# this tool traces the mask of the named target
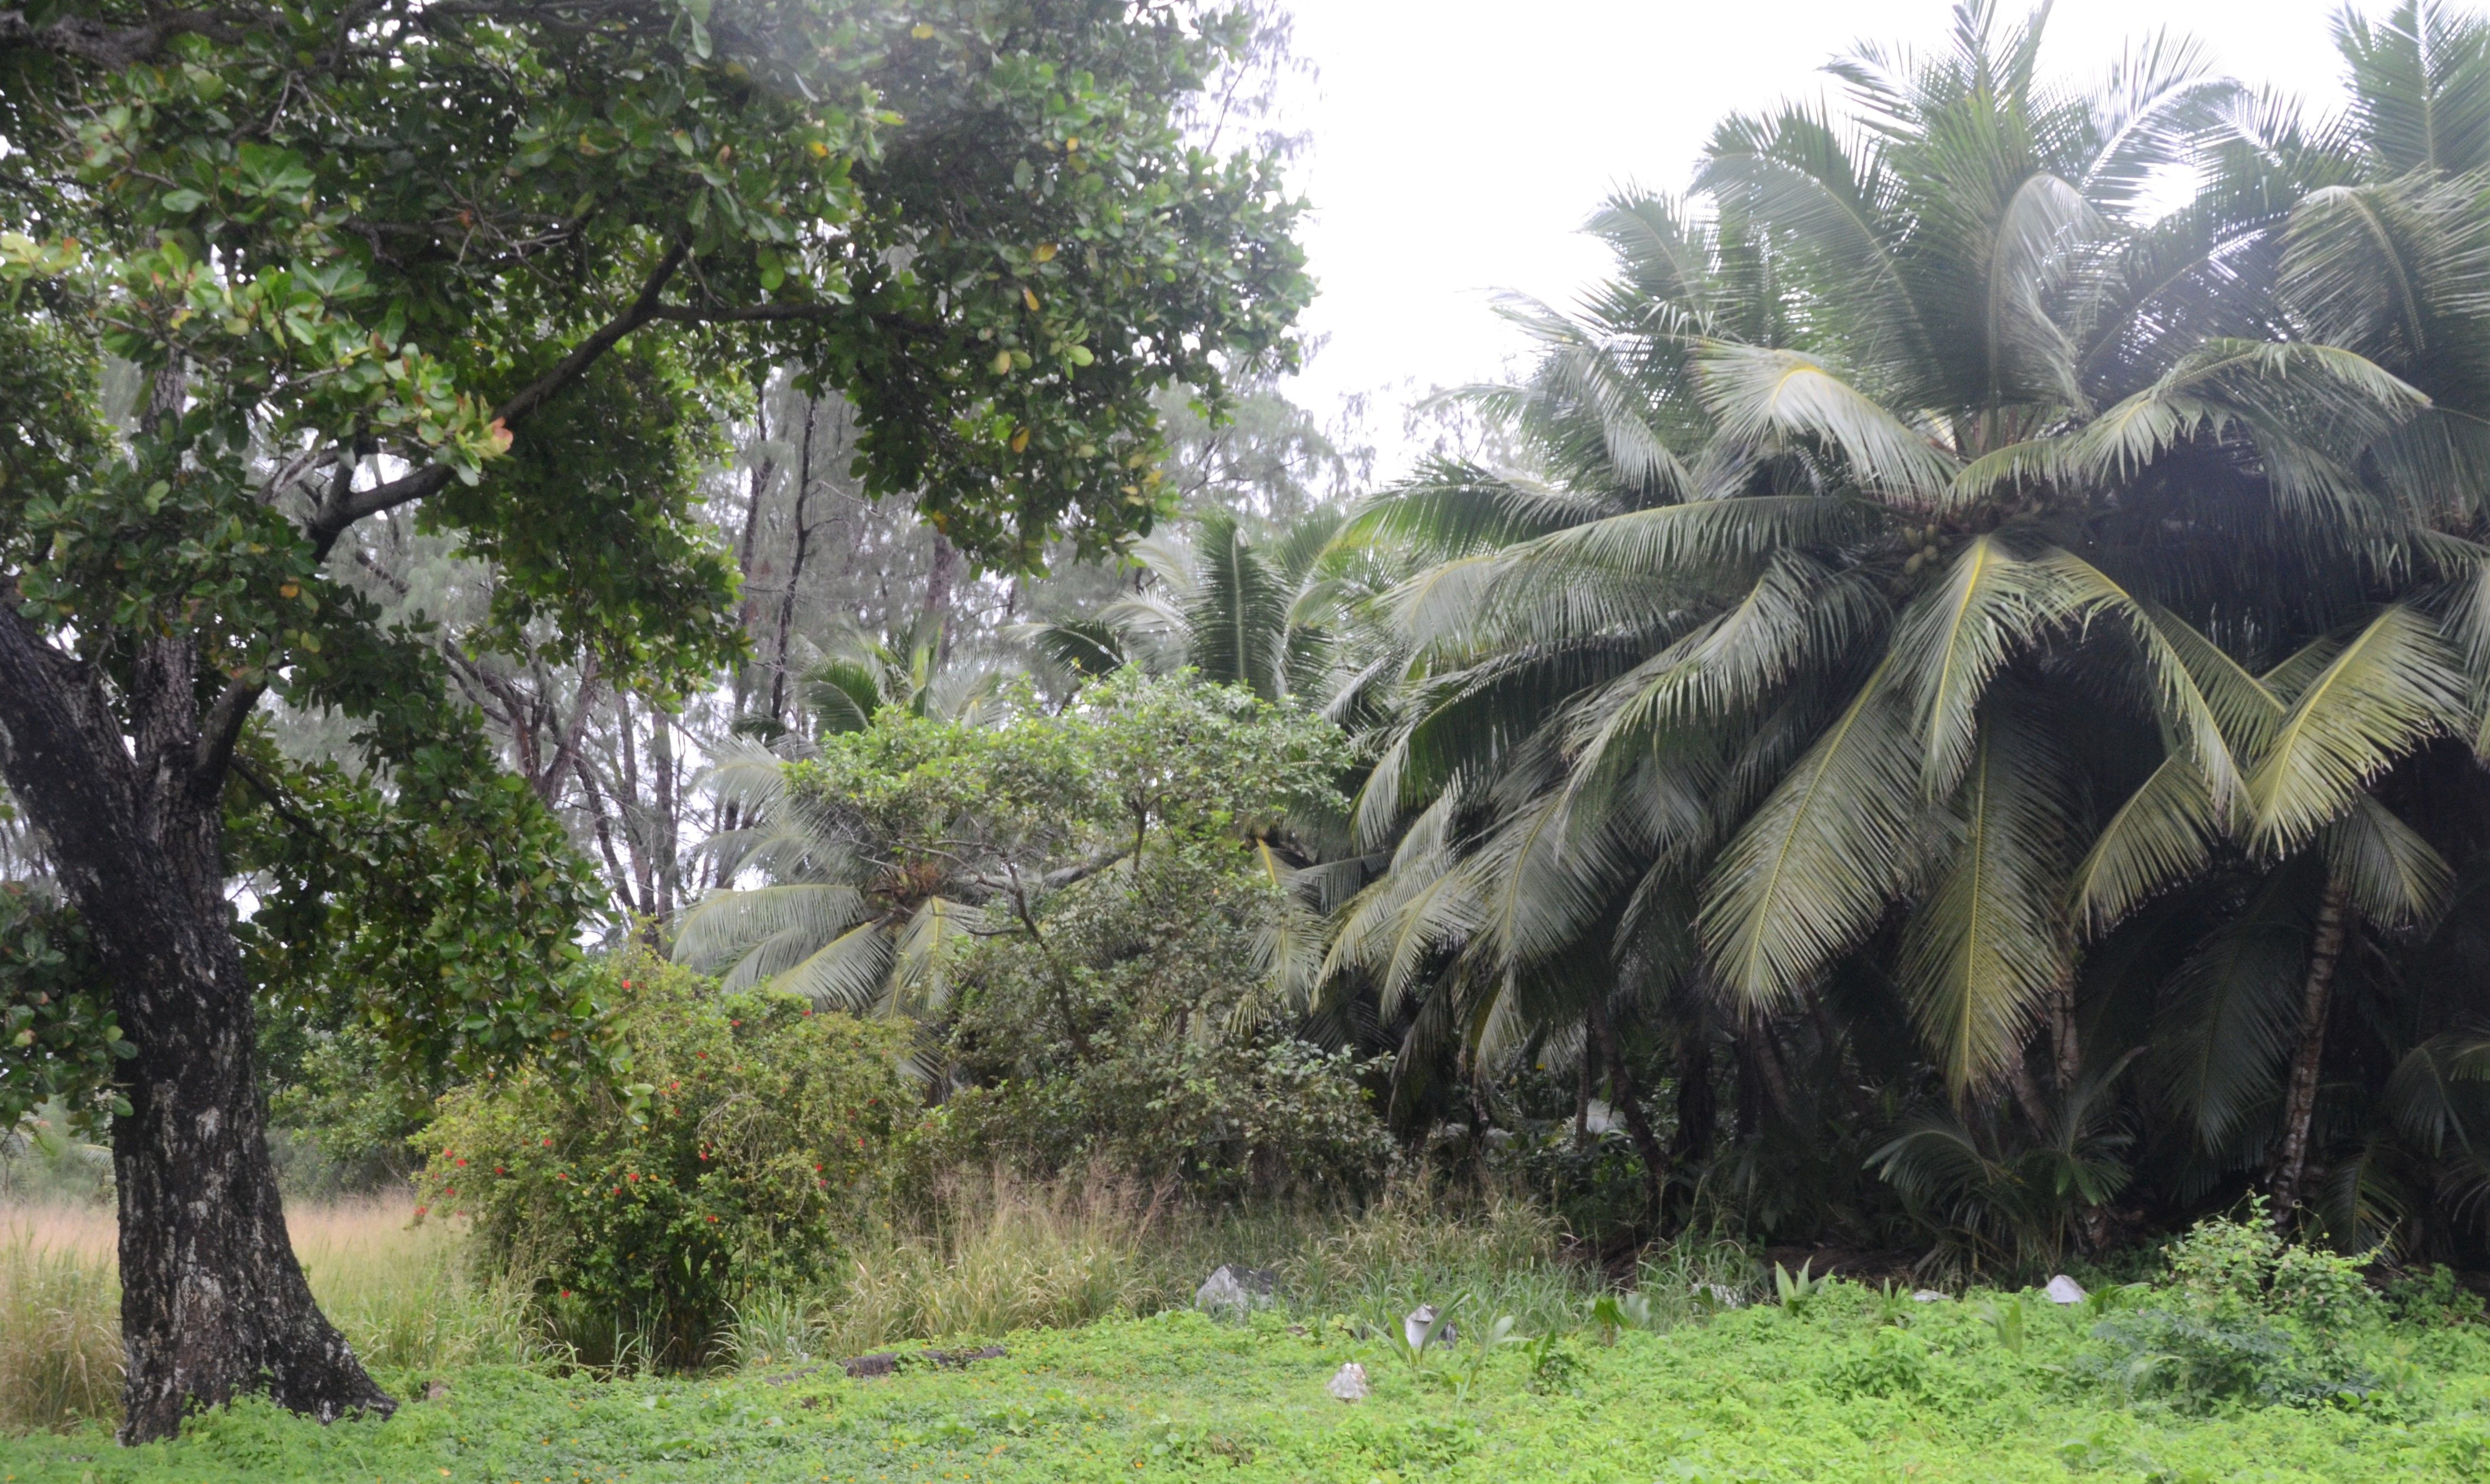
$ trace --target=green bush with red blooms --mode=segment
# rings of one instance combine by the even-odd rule
[[[635,954],[597,971],[609,977],[612,1077],[531,1063],[512,1075],[466,1085],[447,1096],[419,1141],[425,1154],[418,1218],[464,1217],[472,1222],[478,1263],[531,1282],[559,1327],[575,1335],[639,1334],[658,1362],[697,1363],[736,1305],[760,1291],[814,1285],[833,1273],[843,1241],[867,1217],[893,1130],[893,1109],[915,1106],[900,1070],[905,1031],[814,1009],[803,997],[762,990],[721,994],[713,981]]]

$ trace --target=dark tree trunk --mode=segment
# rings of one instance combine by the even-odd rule
[[[1593,996],[1587,1013],[1593,1040],[1607,1064],[1615,1109],[1622,1118],[1644,1167],[1652,1213],[1656,1220],[1660,1216],[1666,1192],[1667,1158],[1646,1117],[1621,1045],[1614,1033],[1604,996]]]
[[[126,1364],[124,1441],[137,1442],[173,1436],[187,1412],[262,1390],[283,1407],[330,1420],[353,1411],[394,1410],[314,1302],[287,1236],[255,1083],[252,1002],[223,893],[218,767],[201,767],[192,653],[181,639],[151,642],[132,669],[134,735],[125,739],[95,672],[43,644],[16,615],[14,589],[0,580],[0,772],[39,831],[65,891],[84,922],[113,987],[117,1023],[137,1053],[122,1070],[130,1113],[113,1124]]]
[[[941,531],[936,530],[923,612],[923,621],[935,629],[936,656],[937,664],[947,661],[952,645],[951,621],[954,605],[958,556],[957,550]]]
[[[1699,1015],[1680,1025],[1676,1049],[1676,1127],[1668,1153],[1673,1169],[1698,1168],[1712,1158],[1717,1136],[1718,1113],[1710,1039]],[[1694,1215],[1691,1193],[1663,1213],[1664,1228],[1681,1228]]]
[[[1674,1141],[1675,1159],[1687,1164],[1699,1164],[1711,1158],[1717,1134],[1718,1111],[1712,1078],[1712,1048],[1701,1023],[1686,1025],[1678,1038],[1676,1104],[1677,1126]]]
[[[2286,1090],[2284,1133],[2273,1169],[2271,1190],[2273,1219],[2278,1227],[2288,1227],[2297,1205],[2307,1163],[2308,1144],[2331,1005],[2331,984],[2352,925],[2353,912],[2347,889],[2330,879],[2317,917],[2304,984],[2301,1030]]]
[[[809,542],[808,504],[812,481],[813,452],[818,404],[808,397],[805,404],[804,424],[799,443],[793,505],[793,546],[790,564],[777,614],[769,711],[771,721],[783,719],[788,699],[789,671],[792,637],[796,615],[797,594],[808,554]]]

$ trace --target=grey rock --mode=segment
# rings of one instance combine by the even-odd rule
[[[1275,1270],[1255,1269],[1234,1265],[1222,1265],[1197,1290],[1195,1305],[1207,1312],[1241,1317],[1256,1308],[1266,1307],[1274,1303],[1278,1275]]]
[[[2062,1273],[2051,1277],[2043,1292],[2051,1301],[2063,1305],[2071,1305],[2083,1302],[2088,1298],[2086,1291],[2070,1276]]]
[[[1745,1298],[1741,1291],[1732,1286],[1715,1283],[1698,1283],[1690,1286],[1690,1296],[1700,1301],[1707,1301],[1716,1308],[1734,1309],[1745,1307]]]
[[[1928,1289],[1922,1289],[1913,1292],[1910,1296],[1913,1301],[1925,1303],[1931,1302],[1950,1301],[1951,1296],[1939,1291]]]
[[[1343,1364],[1327,1384],[1326,1389],[1331,1396],[1343,1402],[1354,1402],[1364,1399],[1369,1393],[1369,1384],[1365,1369],[1358,1362],[1347,1362]]]
[[[1423,1348],[1431,1343],[1428,1332],[1438,1317],[1438,1310],[1433,1304],[1422,1304],[1404,1318],[1404,1335],[1412,1351]],[[1457,1327],[1448,1322],[1435,1331],[1432,1344],[1452,1344],[1458,1340]]]

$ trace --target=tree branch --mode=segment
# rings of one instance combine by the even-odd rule
[[[621,314],[583,340],[551,370],[503,403],[494,414],[507,428],[514,426],[579,379],[622,338],[658,316],[658,298],[689,254],[689,240],[679,238],[654,267],[633,302]],[[324,558],[341,534],[358,521],[436,493],[447,485],[453,473],[447,465],[433,465],[363,491],[347,490],[341,498],[324,502],[308,527],[318,554]]]
[[[553,369],[504,402],[495,414],[507,427],[520,421],[582,377],[617,341],[651,320],[662,291],[688,255],[689,240],[678,238],[650,274],[632,304],[575,347]],[[449,468],[438,464],[358,493],[351,485],[358,459],[341,456],[336,476],[308,526],[317,560],[325,560],[343,532],[361,520],[439,492],[452,476]],[[241,731],[267,686],[264,680],[233,682],[220,694],[203,727],[193,760],[193,781],[202,786],[215,785],[229,764]]]
[[[182,34],[203,34],[228,43],[244,36],[244,29],[212,12],[174,12],[142,26],[113,27],[92,16],[68,15],[38,25],[30,22],[22,10],[0,11],[0,49],[31,48],[77,58],[116,71],[158,57],[166,42]]]

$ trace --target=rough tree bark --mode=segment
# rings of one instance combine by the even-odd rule
[[[138,1051],[123,1070],[130,1113],[112,1124],[126,1368],[124,1441],[172,1437],[188,1410],[262,1389],[281,1406],[328,1420],[354,1411],[394,1410],[317,1307],[288,1240],[256,1084],[252,1000],[222,892],[221,769],[200,769],[193,652],[181,639],[147,642],[134,669],[135,734],[126,739],[93,670],[46,646],[18,616],[14,585],[0,579],[0,773],[37,828],[112,983],[118,1023]]]
[[[2272,1170],[2271,1194],[2273,1220],[2278,1227],[2288,1227],[2296,1208],[2307,1161],[2308,1143],[2331,1004],[2331,984],[2354,921],[2349,892],[2339,882],[2329,880],[2317,917],[2304,983],[2302,1023],[2286,1093],[2284,1134]]]

